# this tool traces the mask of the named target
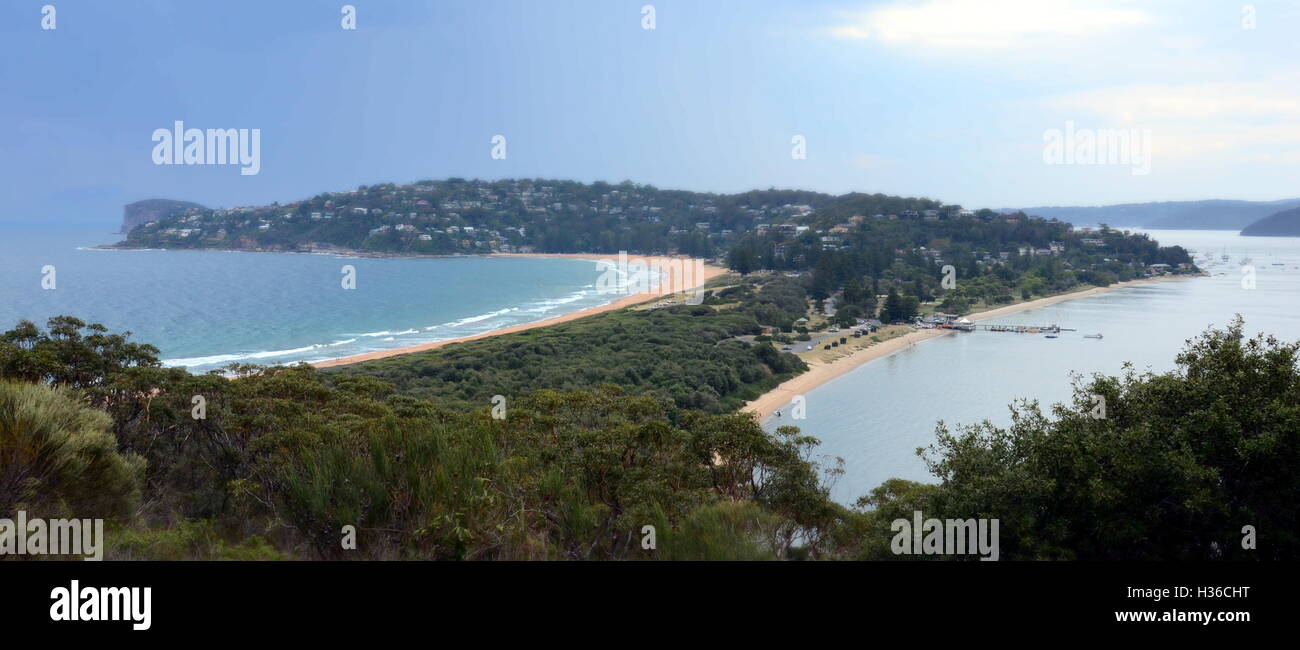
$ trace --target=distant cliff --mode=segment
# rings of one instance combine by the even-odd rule
[[[148,222],[165,219],[176,215],[189,209],[207,210],[204,206],[195,203],[165,199],[148,199],[129,204],[124,207],[123,219],[120,232],[128,233],[135,227]]]
[[[1243,229],[1240,234],[1244,236],[1300,236],[1300,208],[1294,208],[1271,215],[1252,224]]]
[[[1088,225],[1103,223],[1118,227],[1139,227],[1153,229],[1200,229],[1239,230],[1275,212],[1300,206],[1300,198],[1279,201],[1259,202],[1235,200],[1211,200],[1125,204],[1101,206],[1022,208],[1025,213],[1046,218],[1054,218],[1077,225]]]

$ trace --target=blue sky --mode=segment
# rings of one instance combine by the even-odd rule
[[[653,183],[659,187],[728,192],[773,186],[925,196],[976,208],[1212,198],[1277,199],[1300,193],[1300,1],[1229,2],[1209,0],[896,0],[844,2],[732,0],[414,0],[161,2],[8,0],[0,8],[0,219],[116,224],[123,203],[155,196],[191,200],[215,207],[291,200],[368,183],[449,177],[545,177]],[[195,128],[258,128],[262,133],[260,174],[245,177],[233,166],[155,166],[151,133],[180,119]],[[1045,165],[1044,132],[1072,122],[1080,129],[1132,129],[1151,134],[1151,173],[1135,176],[1127,165]],[[356,7],[357,30],[342,30],[340,6]],[[507,136],[507,159],[491,159],[491,137]],[[55,6],[57,29],[41,29],[44,4]],[[807,140],[807,159],[791,158],[791,137]],[[656,29],[642,29],[642,6],[654,5]]]

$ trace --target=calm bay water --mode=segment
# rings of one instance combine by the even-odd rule
[[[621,296],[595,293],[599,269],[593,260],[471,257],[410,259],[343,258],[337,256],[209,251],[106,251],[85,248],[122,239],[99,229],[0,224],[0,328],[9,329],[22,318],[42,324],[49,316],[65,314],[106,325],[112,331],[132,330],[134,340],[157,345],[166,364],[202,372],[234,362],[274,364],[321,360],[448,339],[545,319],[609,302]],[[41,269],[47,265],[55,266],[57,289],[41,289]],[[342,265],[356,267],[356,290],[342,290]]]
[[[806,419],[794,421],[788,411],[764,424],[770,429],[789,423],[822,441],[818,454],[844,458],[846,472],[833,489],[834,499],[849,504],[892,476],[921,481],[933,480],[914,451],[933,442],[936,423],[974,424],[987,419],[998,425],[1010,424],[1008,405],[1021,398],[1036,399],[1044,406],[1071,400],[1071,373],[1120,375],[1127,360],[1139,370],[1167,371],[1174,368],[1174,358],[1184,344],[1210,326],[1222,327],[1236,314],[1243,315],[1248,332],[1266,332],[1288,341],[1300,340],[1300,243],[1297,239],[1244,237],[1225,231],[1147,231],[1164,245],[1181,245],[1199,252],[1198,261],[1212,253],[1213,264],[1200,266],[1217,275],[1138,286],[1040,308],[985,322],[1016,324],[1059,324],[1079,331],[1061,333],[1059,340],[1038,335],[980,332],[953,335],[927,341],[851,371],[807,394]],[[1248,255],[1256,270],[1256,289],[1243,289],[1240,263]],[[1103,340],[1083,339],[1083,335],[1103,333]],[[1231,261],[1219,261],[1226,248]]]

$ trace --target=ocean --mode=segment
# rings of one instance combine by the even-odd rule
[[[157,345],[165,364],[203,373],[233,363],[281,364],[318,361],[466,336],[541,320],[612,302],[624,296],[595,291],[601,271],[595,261],[563,258],[465,257],[389,259],[297,254],[162,250],[120,251],[88,248],[121,240],[107,228],[63,227],[26,224],[0,224],[0,327],[7,331],[23,318],[43,326],[48,317],[66,314],[106,326],[111,332],[132,331],[132,340]],[[343,266],[355,267],[356,289],[343,289]],[[46,266],[53,266],[54,290],[42,288]]]
[[[843,458],[845,472],[831,490],[834,499],[848,505],[893,476],[918,481],[934,481],[915,451],[934,442],[936,425],[941,420],[951,428],[988,420],[1001,427],[1010,423],[1009,405],[1019,399],[1038,400],[1045,410],[1053,403],[1070,403],[1072,375],[1122,374],[1127,361],[1137,370],[1170,371],[1186,341],[1211,326],[1222,327],[1240,313],[1249,333],[1266,332],[1286,341],[1300,340],[1300,243],[1297,239],[1245,237],[1226,231],[1152,231],[1146,231],[1163,245],[1181,245],[1198,253],[1193,256],[1212,276],[1141,285],[1022,312],[981,323],[1056,324],[1076,330],[1050,340],[1041,335],[983,332],[959,333],[926,341],[849,372],[805,394],[806,418],[795,421],[789,409],[765,422],[767,429],[789,424],[822,441],[816,453],[823,463]],[[1241,261],[1248,256],[1254,269],[1254,289],[1244,288]],[[1102,340],[1083,338],[1088,334],[1103,334]]]

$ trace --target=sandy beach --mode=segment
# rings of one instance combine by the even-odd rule
[[[810,361],[808,371],[787,381],[747,404],[742,410],[756,414],[761,421],[772,415],[775,410],[786,408],[796,395],[803,395],[817,387],[872,361],[886,357],[900,350],[921,342],[939,337],[957,334],[954,330],[929,329],[917,331],[876,344],[829,363]],[[1198,276],[1168,276],[1164,277],[1124,282],[1105,287],[1100,287],[1047,297],[971,314],[965,317],[973,321],[990,319],[1062,302],[1109,292],[1142,284],[1185,279]]]
[[[645,291],[625,296],[608,304],[585,309],[538,321],[490,331],[474,335],[417,345],[383,350],[314,363],[317,368],[335,367],[436,349],[451,344],[507,334],[558,324],[670,296],[669,287],[689,291],[701,286],[709,280],[727,272],[725,268],[704,264],[702,277],[690,272],[683,272],[681,278],[673,277],[673,272],[694,261],[684,257],[658,257],[629,255],[628,259],[639,264],[645,263],[662,269],[668,276],[662,284],[663,291]],[[493,257],[521,257],[608,260],[618,263],[619,255],[575,254],[494,254]]]

